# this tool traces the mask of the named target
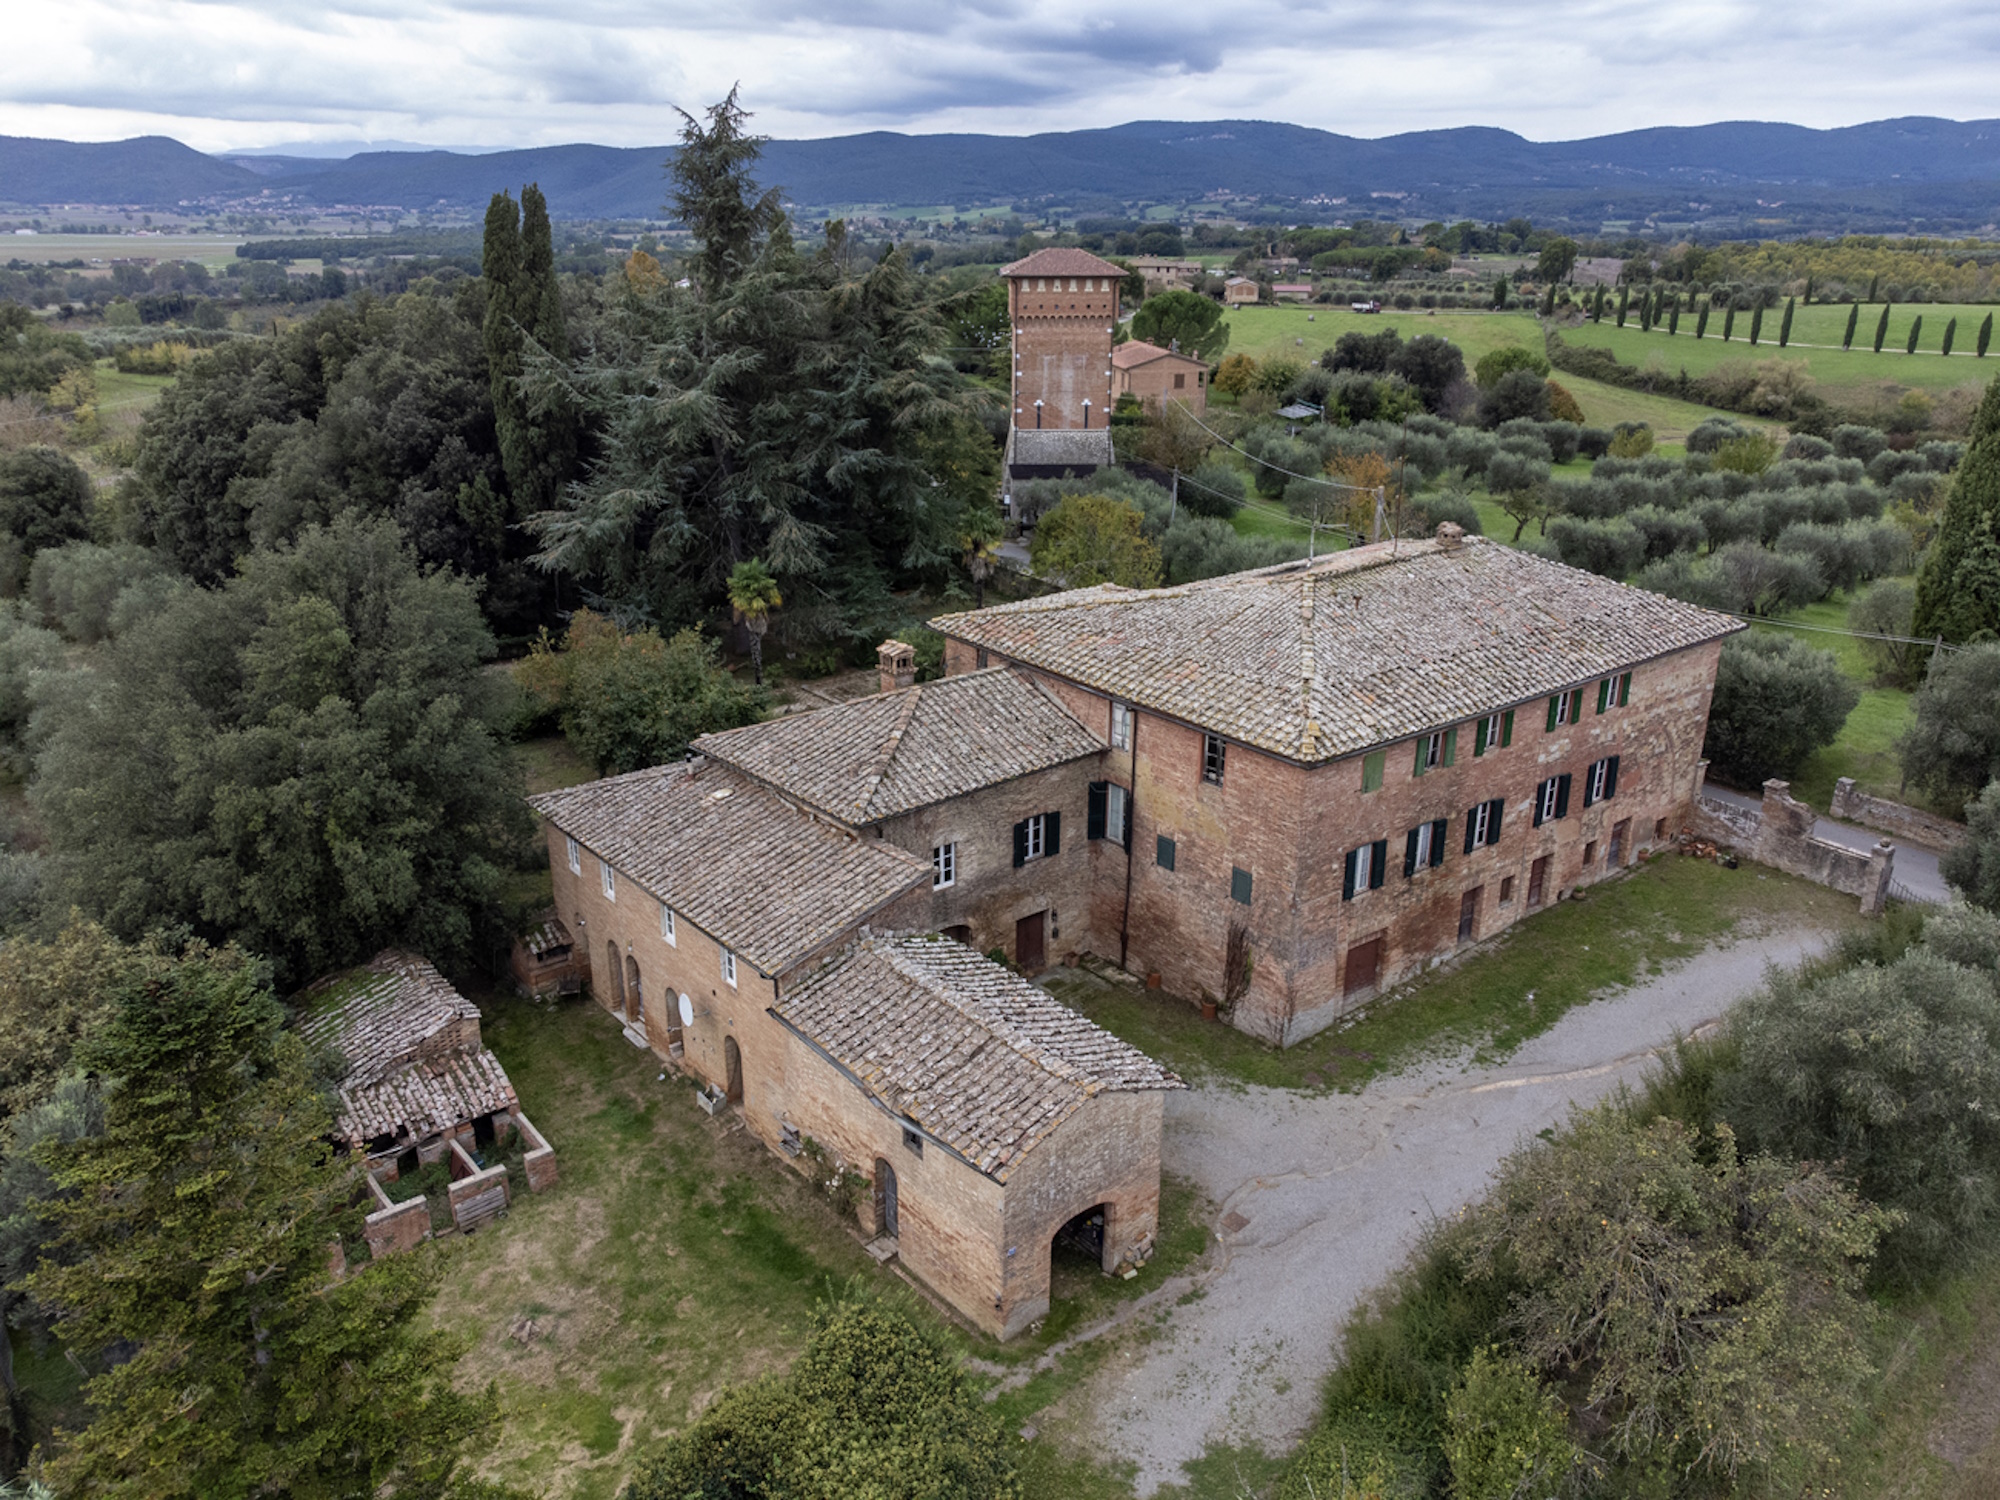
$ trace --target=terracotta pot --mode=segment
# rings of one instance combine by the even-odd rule
[[[1201,1015],[1204,1020],[1213,1021],[1218,1019],[1218,1006],[1216,1002],[1210,1001],[1203,1001],[1200,1007]]]
[[[1162,988],[1162,976],[1157,972],[1146,974],[1146,985],[1148,989],[1156,990]]]

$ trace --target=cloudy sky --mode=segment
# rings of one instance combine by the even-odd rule
[[[1994,84],[2000,10],[1989,0],[1932,0],[1921,9],[1848,0],[1756,4],[1741,0],[1547,0],[1535,5],[1466,0],[1403,0],[1396,5],[1282,0],[745,0],[245,0],[5,0],[7,46],[0,50],[0,133],[98,140],[161,132],[208,150],[311,141],[391,140],[498,147],[585,140],[620,145],[658,144],[675,134],[674,105],[699,108],[739,80],[758,129],[785,138],[870,130],[1018,132],[1111,125],[1134,119],[1272,118],[1365,136],[1465,124],[1498,125],[1544,141],[1653,125],[1750,118],[1829,126],[1915,113],[1966,119],[2000,115]]]

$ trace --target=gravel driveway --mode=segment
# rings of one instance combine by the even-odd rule
[[[1112,1358],[1098,1383],[1082,1437],[1101,1457],[1137,1463],[1140,1495],[1184,1477],[1180,1469],[1211,1441],[1284,1450],[1317,1415],[1321,1382],[1334,1362],[1339,1331],[1354,1305],[1404,1261],[1422,1225],[1478,1196],[1504,1154],[1565,1116],[1571,1101],[1589,1102],[1641,1078],[1654,1050],[1711,1019],[1758,984],[1766,965],[1793,963],[1824,940],[1813,932],[1744,940],[1701,954],[1657,979],[1573,1010],[1501,1066],[1436,1065],[1376,1083],[1359,1095],[1316,1096],[1205,1086],[1168,1097],[1164,1166],[1200,1184],[1218,1205],[1220,1244],[1209,1267],[1193,1278],[1205,1295],[1174,1309],[1159,1337]],[[1156,1298],[1187,1291],[1169,1283]]]

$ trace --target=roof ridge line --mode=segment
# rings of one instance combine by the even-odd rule
[[[879,748],[874,769],[864,778],[862,792],[855,802],[854,810],[857,815],[864,814],[871,804],[913,718],[924,691],[922,686],[913,684],[890,732]]]
[[[1300,754],[1309,757],[1316,754],[1319,729],[1313,710],[1313,702],[1316,678],[1313,638],[1315,603],[1315,577],[1309,572],[1300,579],[1300,643],[1301,712],[1303,727],[1300,743]]]

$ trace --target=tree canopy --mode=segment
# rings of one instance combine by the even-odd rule
[[[1990,384],[1973,420],[1968,447],[1952,481],[1936,537],[1926,555],[1918,580],[1912,634],[1960,642],[2000,640],[2000,377]]]
[[[1227,349],[1230,332],[1221,303],[1188,290],[1168,290],[1146,300],[1132,317],[1131,334],[1134,339],[1167,347],[1177,341],[1180,351],[1213,362],[1221,359]]]
[[[1731,637],[1722,645],[1704,750],[1720,780],[1752,790],[1768,779],[1793,776],[1813,751],[1834,741],[1859,699],[1859,690],[1840,668],[1833,654],[1776,631],[1754,631]]]
[[[2000,643],[1984,643],[1965,650],[1937,652],[1912,704],[1912,722],[1898,746],[1906,780],[1936,798],[1952,803],[1971,797],[2000,775]]]
[[[1156,587],[1161,579],[1160,549],[1143,534],[1144,516],[1138,506],[1108,495],[1073,495],[1058,502],[1037,524],[1031,544],[1031,558],[1036,571],[1061,577],[1070,588],[1083,588],[1109,582],[1137,588]]]

